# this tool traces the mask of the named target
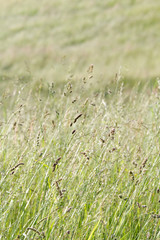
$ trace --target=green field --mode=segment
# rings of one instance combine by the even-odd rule
[[[1,21],[0,42],[0,51],[1,57],[0,61],[1,71],[0,76],[27,75],[28,71],[36,77],[43,78],[47,81],[56,79],[63,82],[66,78],[68,72],[80,74],[91,64],[95,64],[95,76],[97,80],[105,83],[113,79],[116,72],[122,67],[123,75],[130,79],[135,80],[148,81],[159,76],[160,48],[160,33],[159,29],[160,15],[160,3],[156,0],[125,0],[119,1],[115,0],[99,1],[98,0],[80,1],[59,0],[50,1],[46,0],[36,1],[27,0],[29,1],[14,0],[6,1],[0,0],[1,7],[0,10]]]
[[[116,0],[100,1],[85,1],[53,0],[31,1],[11,0],[7,2],[0,0],[1,7],[0,12],[0,115],[0,240],[34,240],[38,239],[59,240],[160,240],[160,172],[159,168],[160,154],[160,82],[159,78],[160,48],[160,33],[159,29],[160,17],[160,3],[156,0],[132,0],[120,1]]]

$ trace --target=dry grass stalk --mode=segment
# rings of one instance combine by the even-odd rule
[[[56,167],[61,159],[61,157],[59,157],[55,162],[53,165],[53,169],[52,172],[54,172],[56,168]]]
[[[19,167],[20,166],[24,165],[24,163],[20,163],[18,164],[10,170],[12,173],[13,174],[15,169]]]
[[[100,139],[103,145],[105,142],[105,140],[101,138]]]
[[[70,124],[70,128],[75,122],[76,124],[77,120],[84,114],[80,114],[74,119],[73,123]]]
[[[39,131],[37,138],[37,146],[41,145],[40,144],[40,133]]]
[[[72,133],[73,134],[77,131],[75,130],[73,130]]]
[[[48,217],[46,217],[42,219],[37,223],[37,225],[44,221],[48,219]]]
[[[41,234],[37,229],[30,227],[28,227],[27,230],[29,230],[33,231],[39,235],[41,235]]]
[[[142,165],[140,167],[140,172],[141,174],[143,167],[144,169],[148,160],[148,158],[146,158],[142,163]]]
[[[134,180],[134,174],[131,170],[129,173],[132,179],[133,182]]]
[[[56,183],[55,183],[58,191],[61,198],[63,197],[63,194],[59,186],[59,184],[57,180]]]
[[[88,69],[87,71],[88,73],[92,73],[93,71],[94,66],[95,65],[91,64]]]

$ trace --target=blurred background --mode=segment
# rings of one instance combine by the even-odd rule
[[[147,81],[152,85],[160,74],[160,70],[159,66],[160,60],[160,2],[156,0],[101,0],[103,1],[95,0],[55,0],[51,1],[47,0],[35,1],[10,0],[8,1],[0,0],[0,81],[3,85],[16,78],[18,78],[23,81],[31,79],[41,79],[41,81],[62,83],[75,76],[75,80],[81,78],[91,64],[94,64],[94,76],[91,81],[105,86],[113,81],[115,74],[120,72],[124,80],[128,86],[132,87],[138,82],[144,83]]]

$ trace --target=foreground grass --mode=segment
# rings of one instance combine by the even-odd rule
[[[90,88],[91,79],[89,75],[79,83],[71,81],[61,89],[52,85],[47,87],[42,83],[37,84],[34,89],[29,85],[19,85],[9,89],[2,95],[1,99],[0,170],[1,209],[0,220],[0,239],[54,239],[58,240],[66,239],[85,240],[98,239],[160,239],[159,214],[159,183],[159,157],[160,95],[158,87],[155,87],[149,96],[144,90],[140,95],[123,93],[123,85],[118,79],[115,87],[111,93],[110,89],[106,94],[98,92],[92,92]]]

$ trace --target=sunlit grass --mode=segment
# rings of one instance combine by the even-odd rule
[[[0,239],[13,240],[19,239],[78,240],[141,240],[145,239],[155,240],[160,239],[159,213],[160,195],[159,167],[160,151],[159,146],[160,118],[159,48],[159,34],[160,6],[157,0],[99,1],[72,1],[67,0],[53,1],[24,1],[16,0],[4,1],[0,0],[1,29],[0,34],[0,63],[1,67],[0,74]]]
[[[0,235],[2,239],[106,239],[158,239],[159,235],[159,132],[159,116],[160,108],[158,87],[154,88],[152,93],[147,94],[146,89],[139,94],[129,95],[123,91],[123,85],[120,79],[116,84],[114,90],[105,97],[104,93],[95,93],[91,88],[91,80],[88,76],[92,73],[88,73],[79,83],[72,80],[62,89],[53,85],[48,85],[38,82],[33,91],[33,85],[21,83],[8,90],[8,95],[1,96],[1,140],[0,161],[1,175],[0,183],[1,191],[1,230]]]
[[[151,1],[147,0],[137,1],[100,1],[72,1],[67,0],[55,1],[41,1],[41,3],[34,1],[21,1],[15,0],[5,2],[1,0],[1,7],[0,12],[1,18],[0,47],[1,57],[0,61],[1,67],[1,71],[0,75],[10,74],[10,76],[19,74],[24,76],[29,68],[38,78],[42,77],[51,82],[54,78],[58,81],[65,81],[61,78],[69,71],[73,71],[79,74],[85,71],[88,65],[92,63],[96,66],[95,73],[95,81],[106,82],[110,82],[116,72],[122,67],[124,75],[129,78],[147,81],[154,77],[159,76],[159,64],[160,60],[159,53],[159,34],[159,23],[160,19],[159,15],[160,5],[157,0]]]

